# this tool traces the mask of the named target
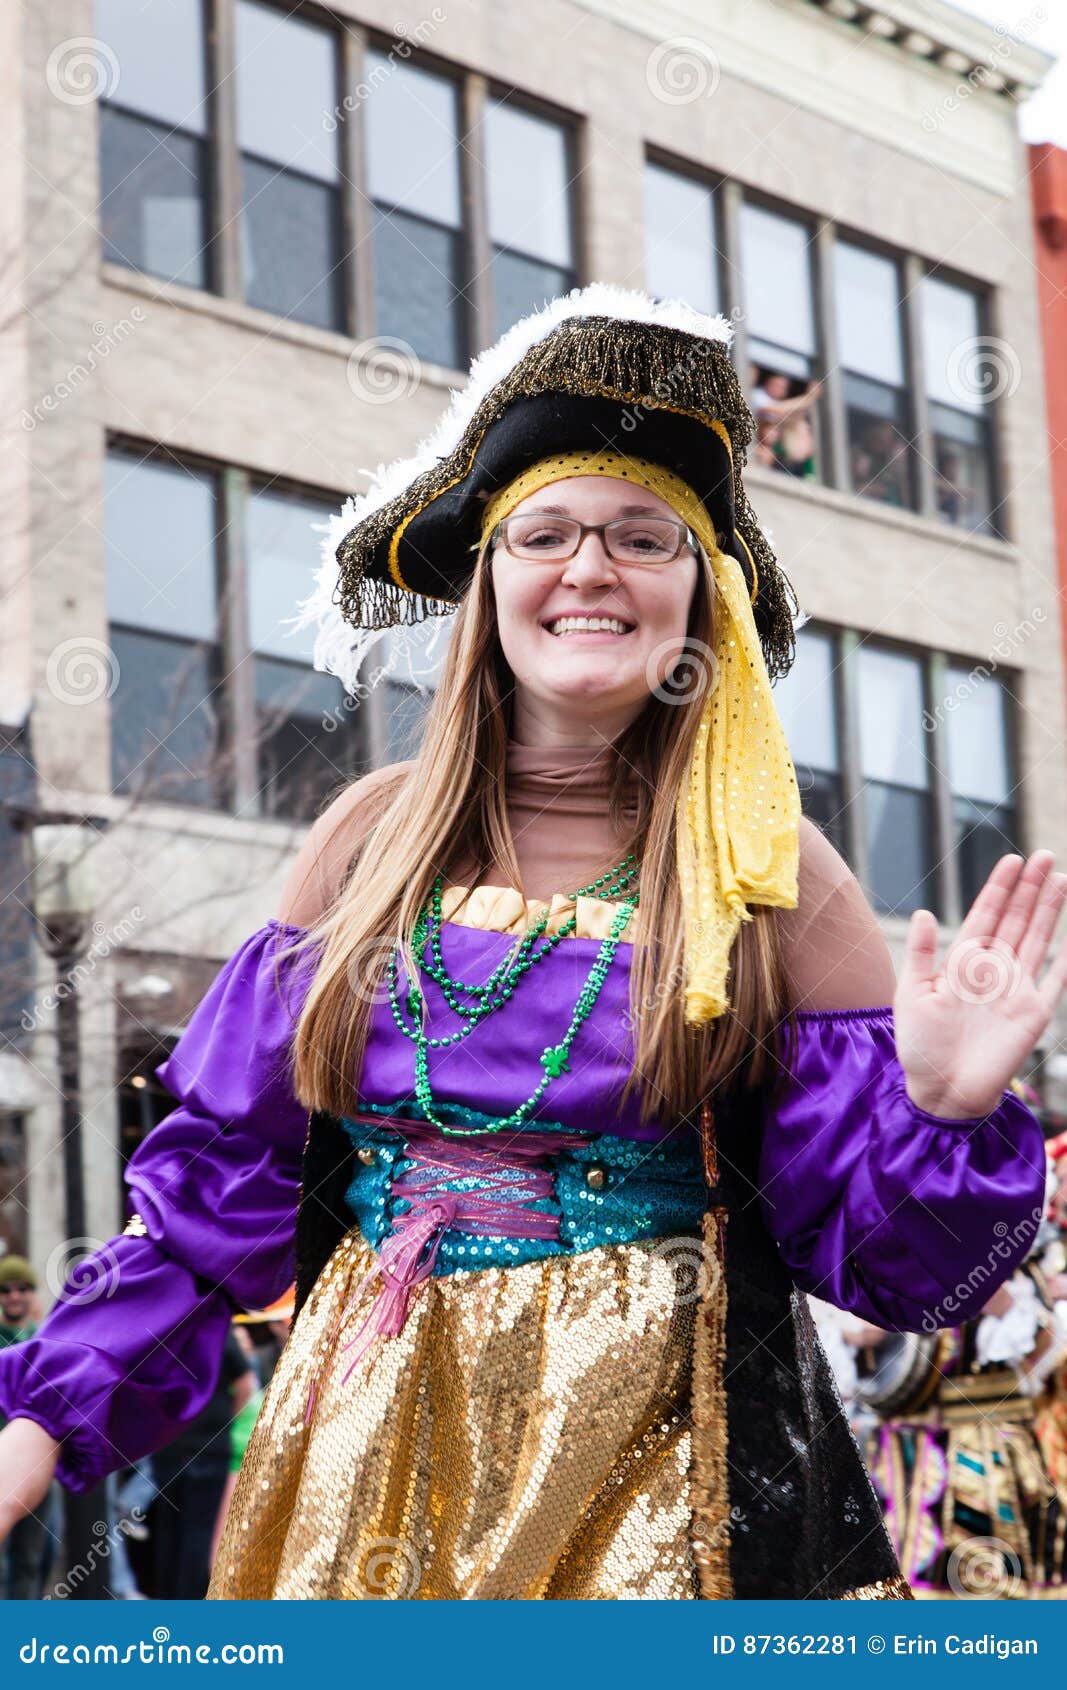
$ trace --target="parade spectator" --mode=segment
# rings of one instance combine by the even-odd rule
[[[852,452],[852,478],[854,490],[864,496],[898,508],[906,508],[908,504],[908,475],[905,443],[892,421],[879,417],[869,421],[863,432],[862,442],[855,445]]]
[[[47,1521],[51,1491],[35,1511],[25,1516],[12,1530],[6,1542],[0,1545],[0,1599],[38,1599],[42,1593],[48,1534]],[[39,1322],[38,1279],[29,1262],[20,1256],[9,1255],[0,1260],[0,1349],[25,1341],[37,1331]],[[0,1427],[6,1422],[0,1414]]]
[[[816,380],[801,384],[799,391],[793,392],[794,380],[784,372],[757,372],[757,383],[750,395],[751,408],[756,422],[757,458],[769,466],[802,479],[815,479],[817,475],[816,442],[811,413],[822,391],[822,381]]]
[[[937,453],[935,486],[938,511],[944,520],[954,525],[959,525],[967,519],[973,507],[973,493],[966,483],[963,458],[960,452],[942,447]]]
[[[213,1534],[230,1467],[232,1422],[259,1387],[258,1376],[232,1330],[227,1335],[215,1392],[201,1413],[186,1426],[175,1441],[154,1455],[154,1471],[159,1493],[153,1506],[151,1529],[154,1547],[154,1596],[161,1598],[200,1600],[205,1597],[210,1577]]]
[[[218,1510],[211,1551],[211,1562],[214,1563],[247,1444],[263,1401],[264,1389],[260,1382],[233,1419],[230,1431],[230,1463],[225,1486]],[[257,1380],[261,1378],[256,1352],[249,1329],[240,1316],[235,1318],[232,1333],[257,1375]]]

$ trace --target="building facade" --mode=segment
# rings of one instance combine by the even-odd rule
[[[732,316],[738,364],[760,418],[749,493],[809,616],[781,700],[808,806],[854,864],[898,951],[909,911],[925,904],[951,929],[1001,850],[1067,846],[1062,776],[1064,697],[1032,222],[1015,105],[1045,74],[1045,56],[937,0],[681,0],[668,10],[637,0],[545,0],[531,8],[480,0],[419,12],[366,0],[320,5],[248,0],[59,0],[3,10],[6,428],[2,717],[14,766],[34,771],[36,808],[94,815],[91,948],[77,984],[89,1234],[104,1238],[119,1226],[121,1158],[167,1105],[151,1073],[226,955],[272,912],[290,857],[330,791],[411,747],[423,704],[391,668],[355,702],[311,668],[311,642],[282,625],[311,587],[321,515],[430,430],[471,355],[544,298],[593,279],[641,287]],[[61,1132],[52,965],[27,939],[30,899],[8,839],[14,916],[6,972],[14,979],[0,1079],[0,1155],[14,1171],[0,1230],[44,1260],[64,1228],[53,1156]]]

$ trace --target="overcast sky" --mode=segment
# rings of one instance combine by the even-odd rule
[[[1052,140],[1067,148],[1067,0],[968,0],[954,0],[959,9],[984,19],[1055,55],[1058,61],[1041,88],[1023,108],[1021,114],[1022,131],[1027,141]]]

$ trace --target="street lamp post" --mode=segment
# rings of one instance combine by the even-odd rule
[[[85,1196],[80,1069],[78,971],[94,909],[93,838],[105,825],[101,817],[21,808],[14,823],[30,840],[31,909],[38,940],[55,965],[57,1062],[61,1099],[61,1137],[66,1247],[60,1278],[65,1283],[75,1263],[89,1253]],[[81,1495],[65,1492],[66,1585],[71,1598],[106,1600],[111,1596],[106,1576],[107,1556],[100,1553],[108,1527],[106,1487],[99,1485]]]

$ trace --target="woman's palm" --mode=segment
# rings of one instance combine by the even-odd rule
[[[897,1050],[913,1100],[934,1114],[969,1118],[989,1113],[1046,1028],[1067,982],[1067,940],[1060,946],[1043,980],[1037,981],[1067,893],[1067,875],[1052,873],[1053,854],[1041,850],[1025,861],[1016,855],[1001,857],[976,898],[939,971],[936,966],[938,923],[930,911],[918,910],[910,919],[905,960],[893,1003]]]

